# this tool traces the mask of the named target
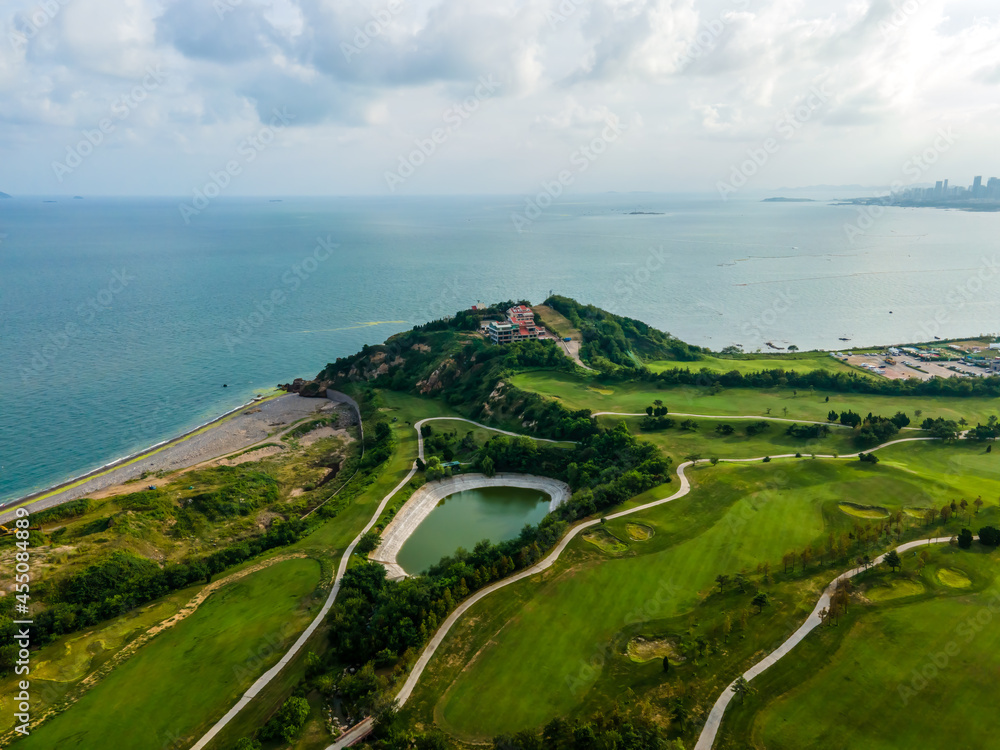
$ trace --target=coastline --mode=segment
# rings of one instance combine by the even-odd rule
[[[271,428],[283,427],[329,404],[326,399],[307,399],[296,394],[276,393],[253,399],[181,434],[67,480],[0,505],[0,523],[10,519],[17,508],[37,505],[32,512],[46,509],[137,478],[145,471],[176,471],[248,447],[267,438]],[[153,461],[154,456],[162,459],[159,465]],[[220,431],[224,424],[228,429]],[[253,418],[260,413],[262,418]]]

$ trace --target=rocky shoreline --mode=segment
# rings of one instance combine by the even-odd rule
[[[162,446],[153,448],[117,466],[112,466],[33,495],[39,497],[28,506],[33,513],[139,478],[146,472],[170,472],[185,468],[244,449],[262,441],[275,432],[318,411],[333,411],[337,406],[328,400],[312,398],[290,393],[279,397],[248,404],[229,417],[220,418],[219,422],[179,437]],[[23,499],[11,502],[8,510],[0,515],[0,524],[14,518],[14,508],[25,503]]]

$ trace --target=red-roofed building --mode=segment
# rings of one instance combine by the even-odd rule
[[[485,330],[494,344],[503,344],[530,339],[537,339],[542,330],[535,325],[533,312],[530,307],[519,305],[508,309],[506,321],[491,321]]]

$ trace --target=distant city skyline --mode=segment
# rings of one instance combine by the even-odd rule
[[[967,187],[949,184],[949,179],[938,180],[931,186],[927,187],[917,186],[892,193],[892,197],[897,200],[928,201],[942,202],[961,201],[1000,202],[1000,178],[991,175],[984,185],[982,175],[976,175],[971,184]]]

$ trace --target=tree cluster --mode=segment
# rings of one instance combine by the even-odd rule
[[[674,368],[655,373],[647,369],[641,372],[642,378],[665,386],[686,385],[709,387],[715,384],[728,388],[742,388],[765,389],[783,387],[824,390],[845,393],[861,393],[890,395],[975,397],[994,398],[1000,395],[1000,376],[973,378],[932,378],[928,380],[874,378],[860,373],[819,370],[799,372],[778,368],[744,373],[737,370],[722,373],[704,368],[696,372],[685,368]]]
[[[77,573],[38,587],[39,596],[50,606],[33,614],[32,646],[42,646],[59,636],[115,617],[175,590],[208,580],[215,574],[275,547],[287,545],[301,537],[307,527],[304,522],[294,520],[287,522],[275,522],[268,532],[253,539],[228,546],[204,557],[162,568],[156,562],[126,550],[116,550]],[[8,620],[0,615],[0,674],[12,668],[17,648],[13,641],[13,628]]]
[[[651,721],[638,717],[625,716],[617,711],[613,711],[606,715],[597,715],[585,720],[571,721],[559,718],[550,721],[544,728],[540,737],[535,731],[527,730],[512,734],[498,736],[493,739],[492,750],[592,750],[600,748],[613,748],[617,750],[671,750],[677,746],[669,740],[664,730]]]
[[[979,538],[981,543],[987,546],[995,547],[1000,545],[1000,530],[992,526],[984,526],[979,531]]]
[[[637,360],[668,360],[691,361],[699,358],[703,349],[690,345],[635,319],[614,315],[592,305],[583,305],[567,297],[551,296],[545,303],[565,316],[582,334],[581,356],[592,365],[607,373],[622,374],[638,371],[642,366]]]

